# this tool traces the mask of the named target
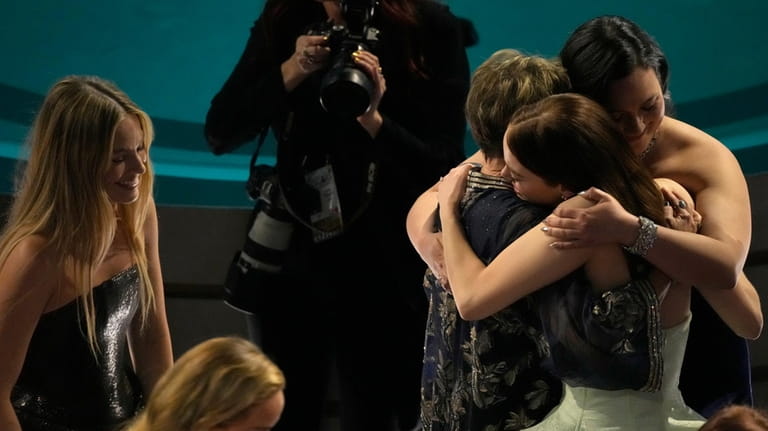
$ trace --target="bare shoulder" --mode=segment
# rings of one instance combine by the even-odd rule
[[[51,286],[56,283],[49,283],[45,281],[57,277],[58,273],[52,253],[47,239],[39,235],[33,235],[23,239],[13,247],[6,260],[0,268],[0,288],[4,289],[6,295],[12,296],[34,286]]]
[[[698,191],[724,181],[737,180],[744,177],[741,168],[735,156],[722,142],[704,131],[682,121],[665,116],[659,140],[657,152],[649,161],[649,165],[655,177],[665,177],[676,181],[695,194]]]
[[[729,149],[718,139],[704,131],[694,126],[680,120],[665,116],[661,133],[660,140],[672,150],[681,151],[694,151],[699,154],[704,153],[731,153]]]
[[[24,266],[29,266],[36,267],[42,265],[49,265],[52,257],[47,238],[40,235],[31,235],[19,241],[13,248],[9,254],[6,263],[7,265]]]

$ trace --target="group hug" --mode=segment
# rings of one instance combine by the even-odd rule
[[[245,318],[256,338],[223,333],[174,356],[157,234],[168,221],[157,217],[151,149],[155,139],[152,118],[107,77],[70,74],[53,83],[31,124],[0,238],[0,431],[261,431],[266,430],[417,431],[768,430],[768,416],[753,403],[749,343],[761,335],[763,320],[758,291],[743,271],[752,235],[750,200],[744,173],[732,152],[715,137],[676,118],[669,88],[670,63],[654,37],[623,15],[600,15],[573,29],[556,58],[530,54],[511,40],[470,71],[466,50],[478,41],[473,24],[435,0],[267,0],[233,71],[212,99],[201,135],[214,155],[227,153],[271,130],[276,141],[276,176],[269,208],[294,221],[286,239],[257,203],[248,234],[279,254],[279,270],[249,264],[267,275],[255,285]],[[325,97],[349,84],[363,89],[364,113],[332,113]],[[352,50],[334,38],[345,28],[367,34]],[[328,425],[329,397],[337,397],[336,424]],[[471,136],[477,152],[464,150],[465,136]],[[333,32],[316,32],[317,23],[332,24]]]

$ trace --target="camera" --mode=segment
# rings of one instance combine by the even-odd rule
[[[284,204],[284,197],[280,191],[275,168],[267,165],[256,165],[252,172],[247,185],[249,197],[256,202],[249,223],[250,227],[242,249],[235,253],[228,270],[224,285],[224,300],[226,304],[242,312],[251,314],[256,312],[268,302],[269,290],[274,287],[283,268],[294,229],[294,220]]]
[[[365,72],[358,68],[352,56],[355,51],[375,49],[381,31],[369,24],[376,10],[377,0],[341,0],[340,4],[346,25],[334,24],[327,22],[314,25],[308,34],[327,36],[330,52],[329,68],[322,78],[320,86],[320,103],[327,112],[343,117],[352,118],[359,116],[369,109],[371,96],[374,90],[372,82]]]
[[[280,190],[276,169],[272,166],[264,165],[255,165],[246,186],[250,198],[256,202],[250,221],[250,226],[245,243],[238,260],[238,265],[243,272],[247,272],[253,268],[276,273],[281,271],[285,252],[288,248],[294,227],[293,218],[284,204],[284,198]]]

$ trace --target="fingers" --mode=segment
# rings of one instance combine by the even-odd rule
[[[551,214],[545,219],[545,223],[551,226],[565,227],[567,222],[566,219],[574,219],[584,210],[577,208],[568,208],[561,205],[555,208]]]
[[[672,209],[685,210],[692,209],[694,203],[688,201],[678,193],[672,191],[665,187],[661,187],[662,194],[665,200],[664,205],[667,206],[674,208]]]
[[[611,198],[611,196],[607,193],[598,188],[594,187],[590,187],[588,190],[584,191],[578,193],[578,195],[594,202],[599,202]]]
[[[330,52],[330,48],[326,46],[327,41],[324,36],[305,35],[298,38],[296,42],[296,51],[294,55],[301,70],[306,73],[313,72],[321,68],[326,62]]]
[[[362,50],[358,50],[353,53],[352,56],[356,64],[363,66],[370,76],[375,80],[384,80],[384,71],[380,64],[377,56],[368,51]]]
[[[549,246],[553,248],[561,250],[577,248],[578,246],[577,242],[573,241],[555,241],[549,244]]]

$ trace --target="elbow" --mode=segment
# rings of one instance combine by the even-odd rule
[[[737,335],[749,340],[757,340],[760,336],[762,332],[763,326],[763,316],[761,312],[759,312],[752,321],[745,323],[742,328],[737,331]]]
[[[228,152],[231,145],[227,145],[227,143],[223,141],[208,134],[206,134],[206,140],[208,144],[210,151],[215,155],[221,155]]]
[[[457,310],[461,318],[466,321],[473,321],[482,319],[488,316],[488,314],[484,313],[480,308],[473,304],[471,300],[465,299],[460,301],[458,298],[454,297]]]
[[[741,269],[734,266],[727,266],[718,271],[717,275],[710,278],[710,282],[709,287],[717,289],[728,290],[732,289],[736,286],[741,272]],[[693,283],[692,284],[704,287],[702,284]]]

